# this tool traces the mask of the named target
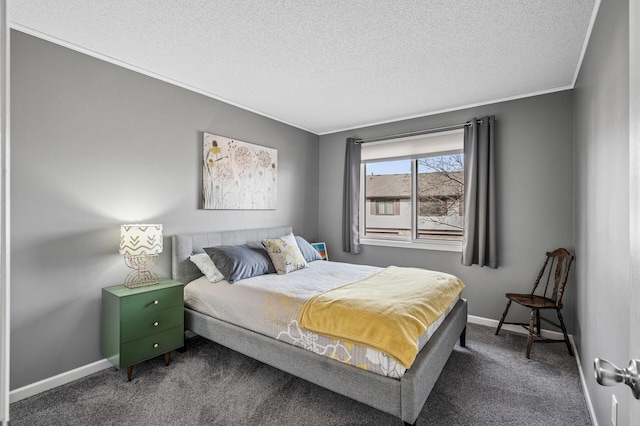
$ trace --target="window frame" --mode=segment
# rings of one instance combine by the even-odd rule
[[[360,168],[360,189],[359,212],[359,224],[360,244],[365,245],[432,250],[455,252],[462,252],[462,240],[449,240],[430,238],[418,238],[418,210],[419,206],[417,181],[418,175],[417,165],[418,159],[428,156],[461,153],[463,149],[447,150],[435,150],[412,155],[403,158],[411,160],[411,178],[412,182],[411,193],[411,238],[400,238],[396,236],[377,236],[373,237],[365,235],[366,205],[365,183],[366,179],[365,166],[369,161],[361,161]],[[461,129],[452,131],[438,132],[426,136],[431,137],[446,134],[461,133],[465,132]],[[398,160],[394,157],[379,157],[374,161],[381,162]],[[378,144],[395,143],[392,140],[376,142]]]

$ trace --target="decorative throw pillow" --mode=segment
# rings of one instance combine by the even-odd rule
[[[285,274],[300,269],[306,268],[307,264],[296,242],[296,240],[293,234],[289,234],[280,238],[274,239],[268,239],[262,240],[262,242],[269,255],[278,274]]]
[[[203,249],[211,258],[216,267],[230,284],[237,281],[255,276],[276,272],[268,254],[264,247],[258,243],[248,243],[250,244],[223,246],[217,246]]]
[[[296,241],[301,252],[304,258],[307,263],[318,260],[323,260],[319,252],[306,240],[300,236],[295,236]]]
[[[216,267],[212,260],[207,253],[199,253],[191,256],[190,255],[190,259],[208,279],[212,283],[218,282],[224,280],[225,278],[222,274]]]

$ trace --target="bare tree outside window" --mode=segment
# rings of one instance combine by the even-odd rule
[[[441,236],[448,239],[455,238],[461,238],[464,225],[460,209],[463,204],[464,196],[464,155],[459,153],[420,158],[418,160],[417,180],[418,212],[418,238],[437,238]]]

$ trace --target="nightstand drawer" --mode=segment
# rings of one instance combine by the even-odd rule
[[[170,330],[128,342],[122,345],[120,364],[123,366],[128,366],[162,354],[183,346],[184,342],[184,331],[182,326]]]
[[[170,307],[183,305],[183,288],[179,286],[152,291],[143,293],[135,294],[122,298],[121,311],[121,318],[126,318],[163,310]]]
[[[125,343],[136,339],[154,334],[163,332],[176,327],[182,327],[184,320],[184,310],[182,305],[175,307],[134,317],[130,317],[122,320],[121,327],[121,342]]]

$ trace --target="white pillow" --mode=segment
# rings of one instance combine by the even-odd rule
[[[267,251],[278,274],[285,274],[296,270],[305,268],[308,266],[298,246],[295,238],[293,234],[289,234],[280,238],[274,239],[268,239],[262,240],[263,245]]]
[[[224,277],[216,267],[214,263],[207,253],[199,253],[191,256],[190,255],[190,259],[200,270],[208,279],[209,281],[213,283],[221,281],[225,279]]]

